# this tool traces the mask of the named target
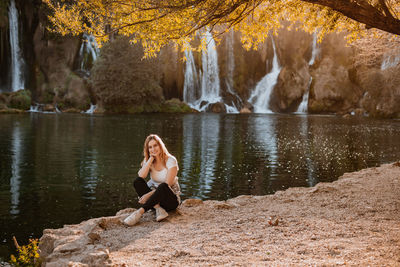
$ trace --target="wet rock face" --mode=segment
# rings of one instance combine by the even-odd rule
[[[318,67],[313,73],[313,78],[311,86],[311,95],[309,107],[309,111],[312,113],[332,113],[345,112],[354,107],[356,107],[360,94],[359,86],[350,80],[348,69],[342,65],[337,65],[333,58],[327,57],[322,60]]]
[[[208,112],[219,113],[224,113],[226,112],[226,108],[224,103],[220,102],[216,102],[218,103],[213,103],[208,106],[206,111]]]
[[[272,109],[281,112],[294,112],[297,108],[301,101],[302,97],[309,89],[308,87],[310,83],[311,76],[309,72],[307,63],[303,60],[303,66],[299,69],[294,69],[290,67],[283,67],[278,77],[278,81],[272,96]]]
[[[372,69],[367,71],[364,77],[361,78],[361,84],[365,90],[360,102],[361,108],[370,115],[374,117],[378,117],[399,118],[400,116],[400,66],[399,66],[386,70]]]

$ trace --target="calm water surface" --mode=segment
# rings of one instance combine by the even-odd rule
[[[393,120],[349,119],[327,116],[232,114],[199,114],[173,115],[165,114],[125,116],[102,116],[39,114],[22,115],[0,115],[0,257],[7,259],[13,248],[11,236],[16,236],[20,243],[25,243],[29,237],[40,237],[44,228],[57,228],[94,217],[113,215],[120,209],[139,206],[131,183],[137,174],[142,156],[144,138],[151,133],[157,133],[163,138],[170,152],[177,157],[180,168],[179,175],[183,198],[225,199],[244,194],[262,195],[295,186],[312,186],[319,182],[334,181],[343,173],[400,160],[400,121]]]

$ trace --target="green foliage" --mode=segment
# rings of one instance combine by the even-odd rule
[[[40,242],[36,239],[29,239],[29,244],[22,246],[20,246],[17,250],[18,254],[17,257],[13,255],[11,255],[10,264],[14,266],[21,267],[34,267],[39,266],[41,265],[39,259],[38,246],[38,242]]]
[[[0,1],[0,27],[5,27],[8,23],[8,14],[7,9],[8,1]]]
[[[166,101],[165,101],[161,107],[161,112],[172,113],[188,113],[192,111],[192,110],[187,104],[180,101],[179,99],[174,98]]]
[[[42,97],[42,102],[45,103],[53,103],[53,101],[55,94],[53,90],[47,87],[44,91]]]
[[[24,110],[28,110],[30,108],[31,102],[31,92],[27,90],[19,90],[19,91],[11,93],[10,95],[9,106],[12,108]]]
[[[94,64],[89,82],[95,93],[102,101],[104,108],[107,113],[129,113],[152,112],[157,112],[163,100],[163,96],[162,89],[160,85],[160,65],[157,59],[143,59],[143,52],[142,48],[139,44],[131,45],[127,37],[120,37],[104,46],[98,59]]]

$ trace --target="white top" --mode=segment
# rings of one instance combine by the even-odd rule
[[[169,169],[176,166],[178,171],[179,169],[176,158],[173,156],[169,156],[167,160],[166,165],[162,170],[158,171],[152,166],[151,165],[150,172],[150,178],[151,178],[147,183],[147,185],[151,188],[156,188],[160,185],[159,184],[163,183],[167,181],[167,173]],[[177,195],[178,199],[178,201],[180,201],[179,197],[180,193],[180,189],[178,181],[178,177],[176,176],[174,180],[174,182],[172,186],[170,186],[171,190]]]

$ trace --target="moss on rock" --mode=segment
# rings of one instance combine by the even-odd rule
[[[185,103],[176,98],[174,98],[169,100],[168,100],[163,103],[160,110],[161,112],[170,113],[188,113],[192,111],[192,109]]]
[[[8,106],[11,108],[23,110],[27,110],[30,108],[31,104],[31,92],[27,90],[20,90],[9,94],[9,102]]]

